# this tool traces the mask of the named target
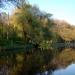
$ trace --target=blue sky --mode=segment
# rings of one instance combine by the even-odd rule
[[[60,20],[64,20],[67,21],[68,23],[73,24],[75,25],[75,0],[28,0],[30,4],[32,4],[32,5],[37,5],[40,8],[40,10],[53,14],[53,17],[54,19],[60,19]],[[11,14],[12,10],[14,7],[12,4],[10,5],[10,3],[8,5],[6,4],[6,8],[3,11],[7,12],[7,13],[10,12]],[[1,11],[1,10],[0,11]],[[11,11],[11,12],[10,12]]]
[[[75,0],[28,0],[30,4],[36,5],[43,11],[45,11],[49,13],[52,13],[54,18],[57,19],[64,20],[72,24],[75,24]]]
[[[11,14],[12,13],[14,8],[15,8],[15,6],[9,2],[7,3],[8,4],[4,3],[5,7],[4,8],[0,8],[0,12],[6,12],[8,15],[8,13]]]

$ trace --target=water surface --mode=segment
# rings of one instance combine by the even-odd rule
[[[40,74],[41,73],[35,74],[38,75],[75,75],[75,64],[72,64],[68,66],[68,67],[55,70],[54,72],[50,71],[46,71]]]
[[[52,74],[53,75],[75,75],[75,64],[72,64],[68,66],[69,67],[59,69],[54,71]]]

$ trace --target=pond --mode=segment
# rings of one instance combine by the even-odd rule
[[[46,71],[40,74],[41,73],[35,74],[38,75],[75,75],[75,64],[72,64],[68,66],[68,67],[55,70],[54,72],[48,71]]]

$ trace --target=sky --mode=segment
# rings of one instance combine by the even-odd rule
[[[30,4],[35,5],[38,7],[39,7],[40,10],[45,12],[53,14],[53,18],[55,19],[64,20],[69,23],[73,25],[75,25],[75,0],[28,0]],[[15,7],[11,4],[10,6],[10,2],[9,4],[6,4],[6,8],[2,11],[4,11],[8,13],[8,11],[11,15],[11,12],[14,10],[11,10]],[[0,9],[0,11],[1,11],[1,10]]]
[[[75,25],[75,0],[28,0],[30,4],[35,5],[37,5],[40,9],[40,10],[53,14],[53,18],[55,19],[64,20],[73,25]]]
[[[5,7],[4,8],[0,8],[0,12],[6,12],[7,14],[9,14],[7,13],[12,14],[13,11],[15,7],[12,3],[8,2],[9,3],[4,3]]]

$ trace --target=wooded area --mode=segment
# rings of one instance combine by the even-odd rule
[[[50,13],[42,12],[37,6],[33,6],[28,3],[27,1],[23,0],[4,0],[5,1],[9,2],[9,1],[15,6],[15,10],[12,13],[12,15],[6,14],[6,12],[1,12],[0,15],[0,65],[4,65],[8,66],[10,73],[9,71],[9,75],[32,75],[40,71],[40,72],[46,70],[51,69],[49,68],[54,69],[55,65],[52,65],[51,60],[52,62],[53,58],[57,56],[61,51],[56,49],[55,46],[57,42],[61,43],[65,43],[64,44],[68,41],[73,42],[75,39],[75,34],[74,36],[75,28],[75,27],[71,26],[67,23],[63,21],[55,20],[51,19],[52,14]],[[3,0],[0,1],[0,7],[3,8],[4,8]],[[69,36],[70,35],[72,36]]]

